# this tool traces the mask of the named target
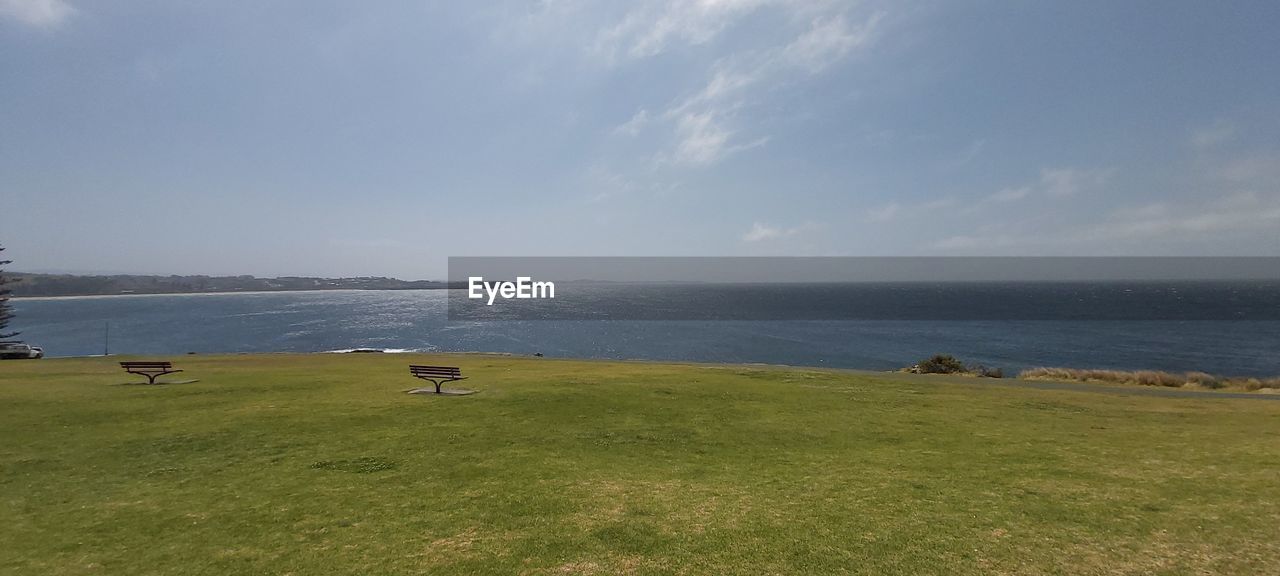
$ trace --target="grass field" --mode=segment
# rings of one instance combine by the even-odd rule
[[[116,574],[1280,574],[1280,402],[1221,398],[1163,398],[793,369],[568,361],[473,355],[269,355],[173,358],[198,383],[163,386],[119,386],[130,379],[109,358],[0,362],[0,574]],[[478,394],[464,397],[424,397],[402,393],[419,383],[405,373],[409,362],[460,365]]]

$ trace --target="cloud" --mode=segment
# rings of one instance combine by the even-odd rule
[[[904,204],[897,202],[891,202],[880,207],[867,210],[864,217],[867,222],[889,222],[905,213],[919,216],[926,212],[930,212],[950,208],[958,204],[954,197],[943,197],[936,199],[914,203]]]
[[[1265,185],[1272,183],[1280,182],[1280,152],[1271,151],[1269,152],[1261,152],[1238,157],[1225,162],[1216,175],[1222,179],[1238,184]]]
[[[402,240],[390,238],[334,238],[329,240],[330,245],[341,248],[372,249],[383,249],[400,248],[408,246],[410,244]]]
[[[985,200],[992,202],[1011,202],[1023,199],[1030,195],[1031,191],[1031,187],[1021,187],[1017,188],[1005,188],[987,197]]]
[[[1080,192],[1095,189],[1103,186],[1110,175],[1109,171],[1069,169],[1048,169],[1042,170],[1041,179],[1041,189],[1046,195],[1059,197],[1072,196]]]
[[[703,164],[717,161],[722,155],[732,133],[716,122],[713,111],[699,114],[685,114],[680,117],[676,129],[679,139],[676,151],[676,158],[680,161],[688,163]]]
[[[850,26],[844,14],[820,16],[809,20],[807,28],[787,44],[760,50],[744,50],[718,60],[705,84],[691,95],[675,102],[663,112],[660,118],[670,124],[675,140],[671,150],[660,155],[660,159],[686,165],[704,165],[714,163],[736,152],[764,145],[770,137],[756,134],[745,142],[737,141],[739,135],[748,132],[736,120],[738,110],[752,106],[770,89],[794,80],[797,73],[812,75],[820,73],[858,47],[866,45],[883,14],[877,13],[870,16],[859,26]]]
[[[691,109],[703,106],[712,106],[730,99],[746,88],[759,81],[762,75],[762,70],[758,69],[751,72],[742,72],[735,70],[718,69],[704,87],[692,96],[683,100],[677,105],[667,110],[665,116],[670,117],[680,115]]]
[[[948,250],[965,249],[983,245],[984,241],[978,237],[965,235],[955,235],[935,242],[934,247],[939,249]]]
[[[1074,169],[1075,168],[1058,168],[1056,169],[1043,169],[1038,181],[1029,185],[1004,188],[984,198],[983,202],[1009,203],[1035,196],[1068,197],[1083,192],[1090,191],[1103,187],[1111,176],[1111,171]]]
[[[884,222],[892,220],[900,211],[902,207],[899,203],[894,202],[879,208],[867,211],[867,220],[875,222]]]
[[[642,188],[639,183],[618,173],[601,166],[593,166],[584,174],[584,182],[588,190],[586,198],[587,202],[593,204],[601,203],[632,194]]]
[[[726,127],[724,112],[716,110],[710,110],[699,113],[688,113],[678,116],[675,128],[676,144],[671,153],[658,155],[659,162],[689,165],[705,165],[714,163],[734,153],[762,146],[768,143],[769,137],[760,137],[752,141],[735,143],[733,139],[734,131]]]
[[[646,109],[642,109],[637,112],[626,122],[618,126],[613,130],[614,134],[624,135],[633,137],[638,135],[649,122],[649,115]]]
[[[876,13],[856,28],[851,28],[843,15],[832,17],[815,19],[812,23],[811,28],[782,50],[781,59],[791,65],[809,70],[812,73],[820,72],[843,57],[854,48],[868,43],[877,24],[883,17],[883,13]]]
[[[1266,253],[1273,254],[1280,238],[1280,192],[1269,194],[1246,191],[1226,194],[1206,201],[1191,201],[1179,203],[1159,202],[1140,206],[1115,209],[1095,222],[1044,229],[1034,228],[1026,222],[1013,233],[989,227],[973,233],[948,236],[933,243],[932,248],[952,252],[969,252],[1018,248],[1024,255],[1028,249],[1058,251],[1075,255],[1103,253],[1142,254],[1165,251],[1175,246],[1187,248],[1208,246],[1207,242],[1218,241],[1228,238],[1246,239]]]
[[[808,222],[800,226],[789,228],[778,227],[759,222],[755,222],[750,230],[741,236],[741,241],[749,243],[755,243],[792,237],[796,236],[805,232],[821,227],[817,223]]]
[[[1192,146],[1198,149],[1205,149],[1214,148],[1226,143],[1234,139],[1237,133],[1237,127],[1232,123],[1223,120],[1219,120],[1210,126],[1194,131],[1190,138],[1190,142]]]
[[[1006,233],[995,233],[987,231],[974,235],[957,235],[948,237],[934,243],[932,247],[939,250],[955,252],[971,252],[976,249],[990,249],[1027,246],[1032,243],[1028,238],[1022,238]]]
[[[957,168],[968,164],[977,158],[981,154],[987,143],[987,139],[976,139],[969,144],[965,149],[952,160],[945,165],[949,168]]]
[[[1123,209],[1112,212],[1105,224],[1090,229],[1082,238],[1095,239],[1115,239],[1120,238],[1143,239],[1195,236],[1246,230],[1280,230],[1280,194],[1264,195],[1251,191],[1234,193],[1203,203],[1171,207],[1165,204],[1155,204],[1136,209]]]
[[[58,26],[78,11],[64,0],[0,0],[0,17],[7,17],[27,25],[39,28],[53,28]]]
[[[1280,236],[1280,164],[1280,152],[1273,150],[1260,150],[1232,158],[1220,159],[1214,169],[1206,171],[1209,180],[1197,194],[1180,202],[1166,201],[1112,210],[1103,222],[1085,229],[1075,239],[1082,242],[1104,242],[1127,241],[1145,245],[1157,241],[1172,242],[1181,240],[1208,241],[1233,236],[1246,239],[1255,247],[1267,247],[1274,253]]]
[[[596,42],[596,51],[608,61],[613,62],[622,57],[634,59],[655,56],[668,50],[672,44],[701,45],[709,42],[737,20],[770,3],[764,0],[673,0],[665,2],[643,2],[629,12],[619,23],[600,32]]]
[[[920,205],[920,208],[926,210],[935,210],[953,207],[957,204],[957,200],[952,197],[944,197],[926,202]]]

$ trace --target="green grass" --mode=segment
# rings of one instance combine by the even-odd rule
[[[198,384],[132,387],[112,358],[3,362],[0,377],[0,574],[992,574],[1280,574],[1280,402],[1242,399],[1145,397],[794,369],[565,361],[473,355],[257,355],[174,358]],[[419,383],[406,375],[408,362],[460,365],[475,396],[440,397],[403,394]]]

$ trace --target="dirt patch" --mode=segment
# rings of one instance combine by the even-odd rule
[[[477,392],[473,390],[463,389],[442,389],[438,394],[433,387],[425,387],[423,388],[415,388],[408,391],[409,394],[448,396],[462,396],[474,394]]]

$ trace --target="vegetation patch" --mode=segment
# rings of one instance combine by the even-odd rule
[[[362,474],[368,474],[392,469],[396,467],[396,462],[388,459],[376,457],[361,457],[355,459],[324,461],[319,461],[310,465],[311,469],[330,470]]]
[[[940,354],[921,361],[910,367],[902,370],[906,372],[918,374],[943,374],[966,375],[981,377],[1003,378],[1003,370],[999,368],[991,368],[981,365],[968,365],[951,355]]]
[[[1200,372],[1175,373],[1151,370],[1133,371],[1061,368],[1047,368],[1043,367],[1022,371],[1018,378],[1034,380],[1074,381],[1182,388],[1225,389],[1252,391],[1267,389],[1280,389],[1280,377],[1264,379],[1241,377],[1222,377]]]

